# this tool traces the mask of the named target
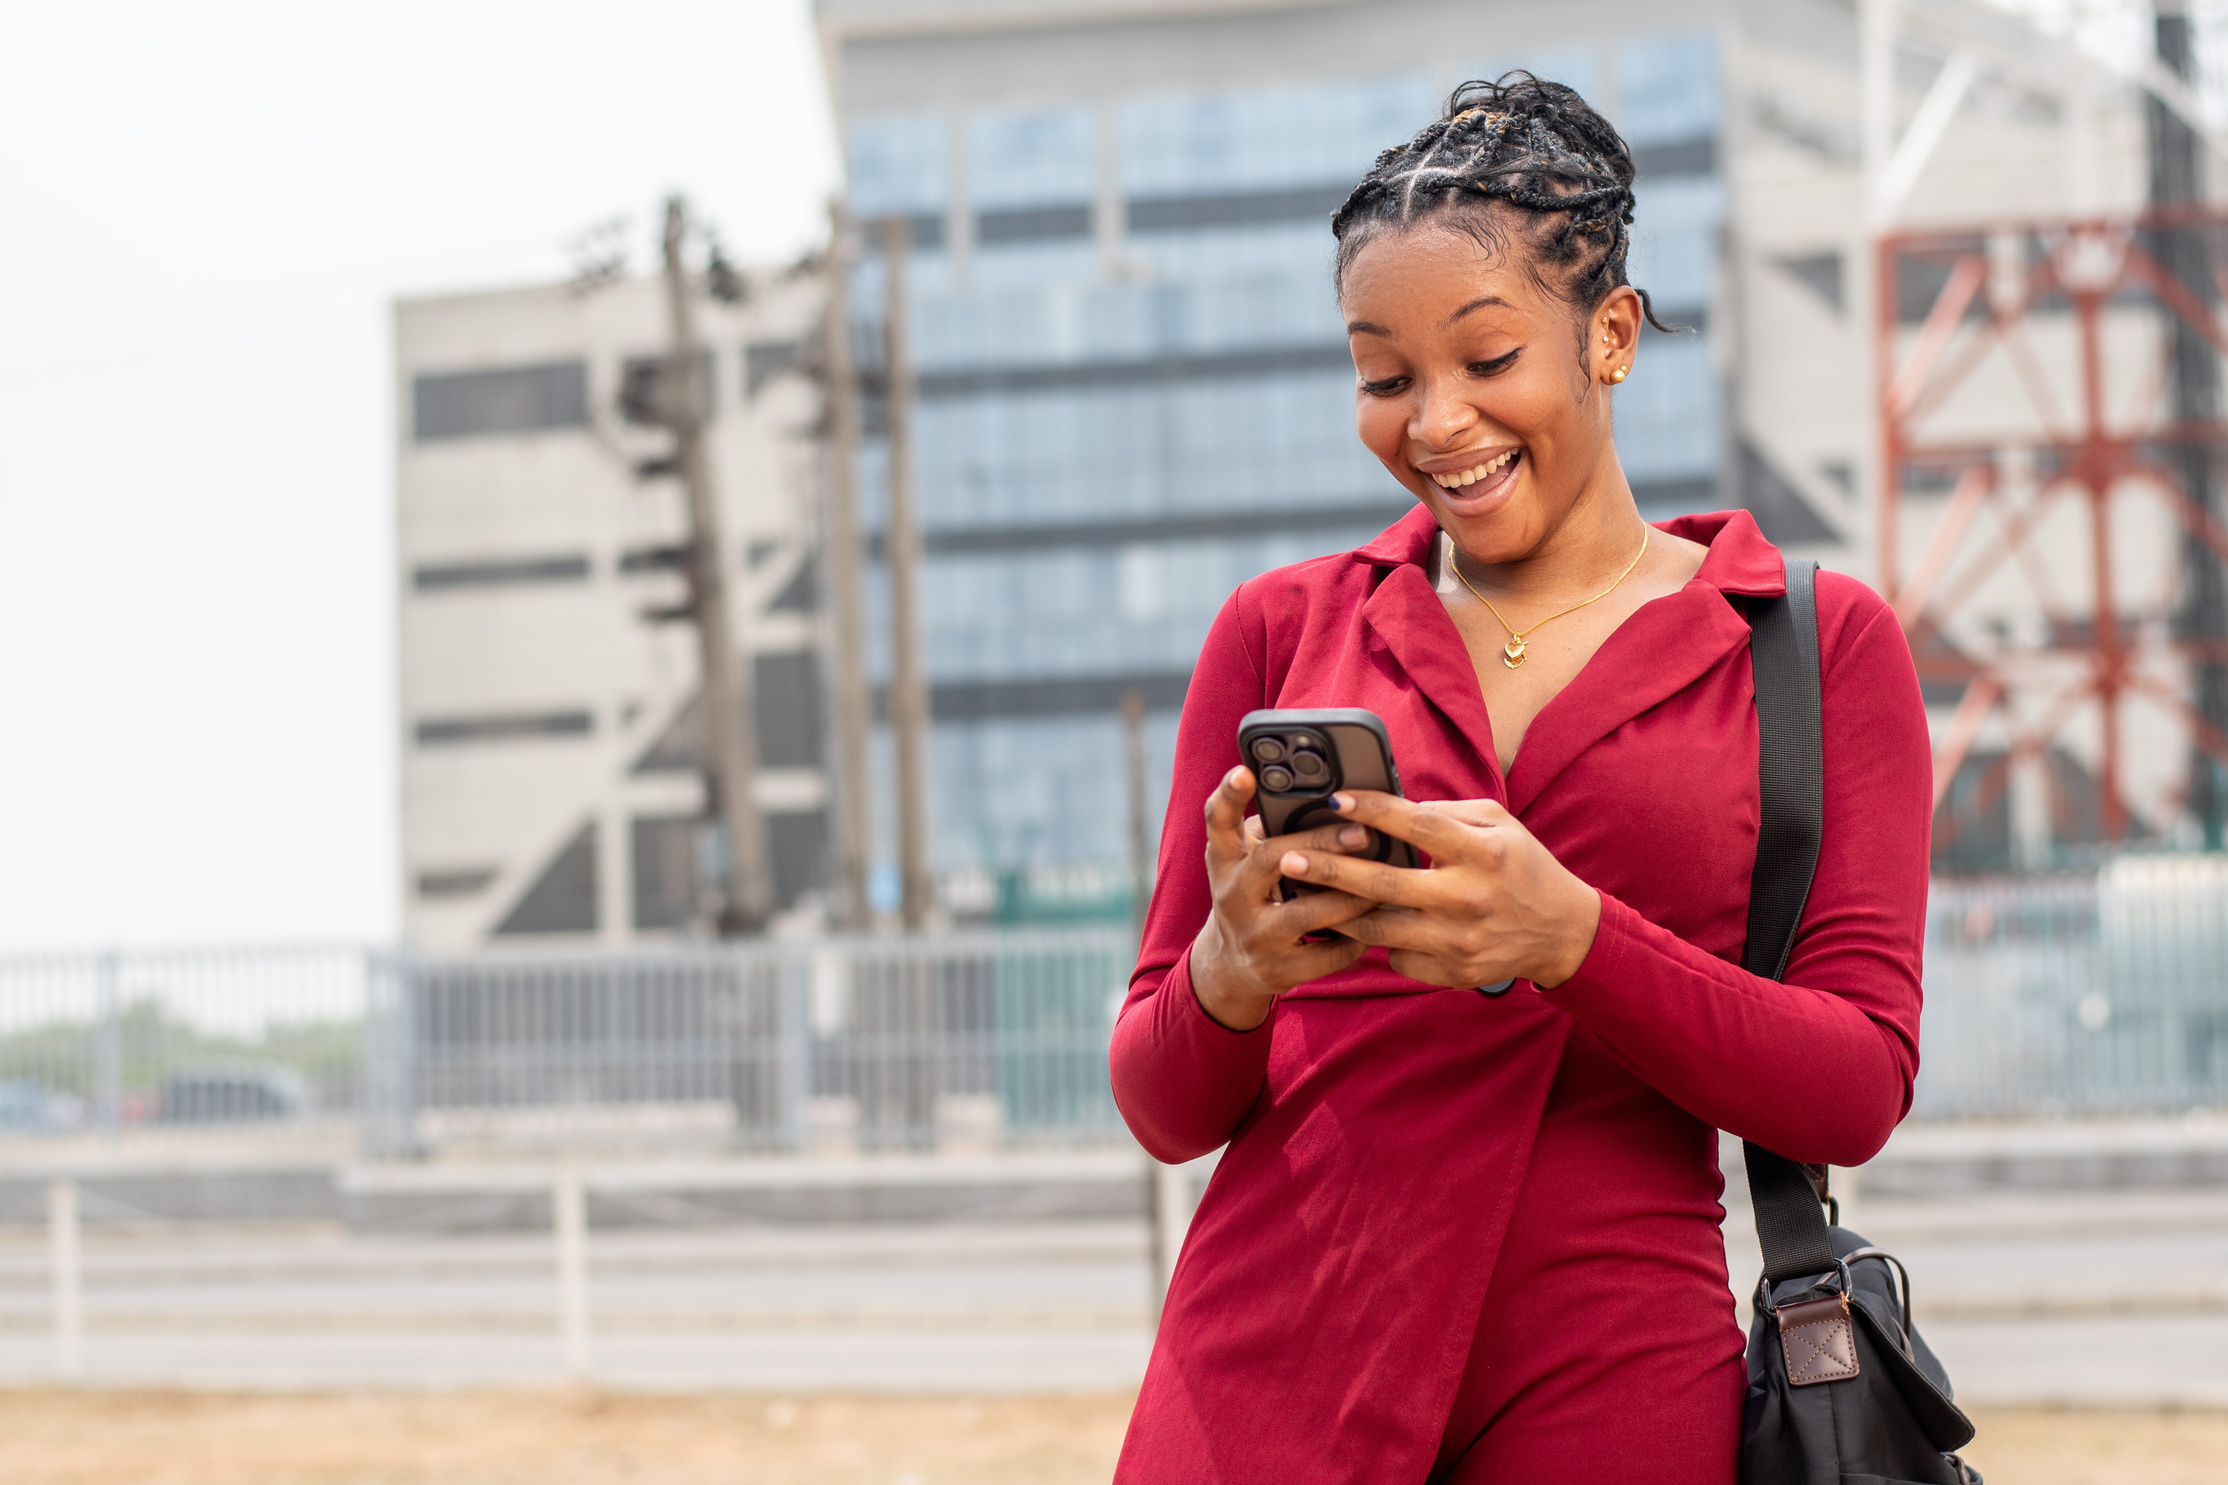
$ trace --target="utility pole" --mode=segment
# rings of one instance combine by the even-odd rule
[[[727,881],[717,927],[724,937],[760,931],[772,914],[771,873],[763,818],[756,797],[757,760],[750,678],[741,667],[728,587],[723,536],[713,466],[705,432],[710,410],[702,350],[696,333],[692,287],[683,257],[688,221],[686,202],[676,194],[666,202],[663,249],[669,316],[669,346],[660,382],[660,415],[674,437],[674,465],[685,489],[690,528],[686,551],[691,613],[700,639],[699,743],[712,814],[724,833]]]
[[[917,587],[919,544],[910,453],[910,427],[915,388],[907,350],[905,273],[910,247],[910,223],[901,216],[882,221],[887,293],[885,331],[886,400],[888,427],[888,511],[884,553],[890,574],[892,662],[887,710],[894,740],[903,927],[912,932],[924,928],[934,899],[927,840],[926,755],[929,709],[923,666]]]
[[[2192,528],[2184,534],[2185,603],[2179,626],[2196,655],[2192,668],[2196,711],[2214,729],[2228,732],[2228,577],[2221,560]],[[2201,144],[2190,124],[2153,94],[2146,97],[2150,129],[2150,202],[2155,209],[2192,205],[2203,201],[2204,162]],[[2173,402],[2175,421],[2184,427],[2219,416],[2219,355],[2200,329],[2173,314]],[[2152,253],[2181,286],[2212,312],[2219,299],[2205,228],[2165,228],[2156,232]],[[2228,811],[2228,773],[2202,746],[2192,742],[2188,806],[2201,825],[2206,849],[2221,850]],[[2154,22],[2155,54],[2165,70],[2186,82],[2194,82],[2194,60],[2189,18],[2182,4],[2160,0]],[[2186,442],[2176,448],[2185,493],[2193,505],[2217,522],[2224,516],[2212,445]],[[2096,625],[2117,624],[2117,616],[2098,613]]]
[[[867,877],[872,843],[867,743],[872,713],[864,666],[865,627],[861,575],[864,558],[857,513],[856,453],[860,440],[859,387],[848,304],[851,228],[840,198],[830,204],[822,358],[826,402],[827,486],[823,536],[823,562],[829,605],[839,835],[837,852],[841,887],[840,922],[855,933],[872,926]]]

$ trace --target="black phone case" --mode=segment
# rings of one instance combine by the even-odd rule
[[[1242,717],[1238,734],[1239,758],[1256,773],[1256,804],[1266,834],[1272,837],[1342,820],[1329,804],[1330,795],[1344,788],[1370,789],[1401,796],[1401,787],[1384,722],[1373,712],[1357,708],[1256,709]],[[1265,769],[1254,753],[1255,738],[1289,739],[1294,734],[1317,736],[1329,745],[1321,749],[1330,767],[1327,782],[1272,791],[1261,779]],[[1361,853],[1365,858],[1411,869],[1419,864],[1408,843],[1374,830],[1372,848]],[[1320,890],[1311,884],[1287,881],[1282,886],[1287,892]]]

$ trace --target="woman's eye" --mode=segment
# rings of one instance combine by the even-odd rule
[[[1410,379],[1404,375],[1378,380],[1363,379],[1360,383],[1361,390],[1368,395],[1381,397],[1396,394],[1407,386]]]
[[[1505,370],[1517,360],[1521,347],[1510,351],[1499,357],[1489,360],[1470,363],[1468,370],[1473,376],[1488,377],[1496,375]]]

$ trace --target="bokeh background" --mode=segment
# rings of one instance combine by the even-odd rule
[[[1356,445],[1324,220],[1375,153],[1429,120],[1454,83],[1520,66],[1581,88],[1627,135],[1640,169],[1633,277],[1686,332],[1648,336],[1618,400],[1619,453],[1648,516],[1741,506],[1787,551],[1870,581],[1895,602],[1918,659],[1936,755],[1924,1066],[1912,1118],[1872,1164],[1834,1175],[1845,1220],[1912,1266],[1919,1319],[1983,1427],[1970,1456],[1996,1479],[2213,1479],[2228,1448],[2228,598],[2219,308],[2228,273],[2228,6],[2104,0],[1581,0],[784,0],[533,7],[16,6],[0,57],[0,1131],[0,1395],[16,1478],[54,1481],[578,1479],[1104,1480],[1187,1221],[1215,1163],[1156,1167],[1122,1130],[1104,1068],[1193,655],[1217,606],[1248,575],[1367,539],[1408,500]],[[1729,1274],[1741,1312],[1757,1260],[1735,1140],[1726,1140]]]

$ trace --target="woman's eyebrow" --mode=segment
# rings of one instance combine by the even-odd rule
[[[1393,333],[1390,329],[1374,322],[1356,320],[1347,322],[1346,330],[1348,334],[1367,334],[1390,338]]]
[[[1495,295],[1487,295],[1469,302],[1450,314],[1442,323],[1442,328],[1449,327],[1473,311],[1486,306],[1497,306],[1505,308],[1514,308],[1509,302]]]

